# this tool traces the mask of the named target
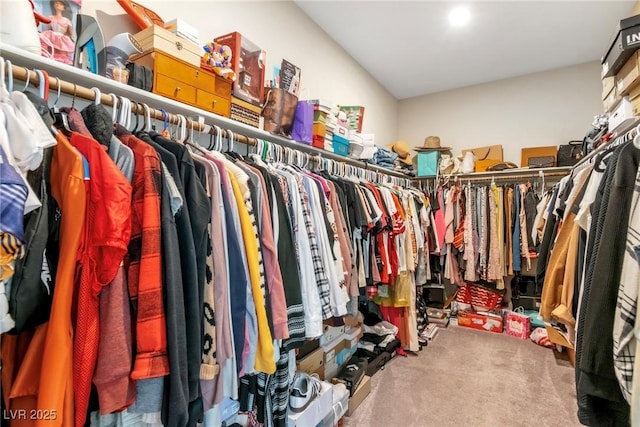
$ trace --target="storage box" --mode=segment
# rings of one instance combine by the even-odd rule
[[[355,327],[345,330],[343,337],[347,344],[348,348],[352,348],[357,347],[359,340],[363,337],[363,332],[362,327],[358,326],[360,327]]]
[[[326,133],[326,126],[324,123],[318,122],[314,122],[313,125],[313,135],[316,135],[324,137]]]
[[[317,398],[310,403],[305,410],[299,413],[295,413],[289,410],[288,417],[288,427],[303,427],[316,426],[323,421],[326,416],[333,411],[333,385],[323,381],[321,384],[321,391]]]
[[[622,20],[619,23],[616,34],[607,51],[602,59],[602,77],[608,77],[616,75],[631,56],[640,46],[640,15],[636,15]]]
[[[366,107],[360,106],[339,106],[340,110],[345,112],[346,114],[349,128],[358,132],[362,132],[362,126],[365,108]]]
[[[334,134],[338,135],[346,139],[348,139],[349,135],[349,128],[339,123],[335,126],[334,130]]]
[[[142,47],[143,54],[152,50],[162,52],[182,60],[189,64],[199,68],[202,54],[202,48],[198,45],[186,39],[182,38],[168,30],[158,25],[153,25],[135,34],[134,37]]]
[[[640,59],[639,52],[636,51],[627,61],[615,77],[617,94],[620,96],[624,96],[628,94],[631,89],[637,86],[640,81]]]
[[[188,40],[195,44],[200,45],[198,30],[194,27],[185,21],[181,19],[174,19],[164,24],[164,28],[175,34],[180,37]]]
[[[369,375],[365,375],[355,392],[349,400],[348,409],[346,415],[351,416],[357,409],[371,392],[371,383]]]
[[[428,177],[437,175],[440,157],[440,151],[423,151],[418,153],[415,157],[416,161],[416,173],[418,177]]]
[[[333,326],[325,324],[323,326],[323,334],[320,338],[320,346],[326,346],[331,343],[335,342],[338,338],[341,338],[345,331],[345,325],[337,326]]]
[[[556,166],[556,159],[558,148],[557,146],[545,146],[541,147],[537,147],[521,148],[521,167],[529,167],[529,158],[546,157],[552,157],[554,160],[552,164],[548,166],[550,167]]]
[[[324,358],[325,354],[322,348],[318,348],[310,353],[304,357],[296,361],[296,367],[298,371],[304,372],[310,374],[316,373],[322,369],[324,365]]]
[[[236,74],[237,78],[233,85],[233,95],[245,101],[257,106],[261,105],[264,98],[264,83],[266,60],[266,52],[243,36],[238,32],[234,32],[229,34],[215,38],[214,41],[220,44],[229,46],[232,50],[232,69]]]
[[[603,102],[603,109],[605,113],[606,113],[610,112],[619,101],[621,98],[617,95],[617,91],[615,87],[611,90],[611,91],[607,97]]]
[[[332,381],[334,384],[339,382],[345,384],[352,397],[367,371],[367,359],[354,357],[342,366],[336,378],[333,378]]]
[[[458,325],[475,329],[498,333],[502,333],[503,329],[503,320],[502,316],[492,314],[483,312],[479,313],[463,310],[458,312],[457,321],[458,321]]]
[[[262,125],[261,108],[259,107],[232,96],[231,98],[230,119],[246,124],[255,128],[262,129]]]
[[[633,113],[633,108],[631,103],[628,97],[624,97],[620,102],[611,112],[609,118],[609,131],[612,132],[620,131],[624,131],[626,126],[634,121],[635,117]]]
[[[610,77],[604,78],[602,81],[603,85],[603,89],[602,96],[603,101],[606,99],[614,88],[616,83],[616,79],[615,75]]]
[[[490,145],[492,146],[487,146],[469,149],[462,149],[462,154],[463,158],[465,154],[470,151],[473,152],[476,162],[482,160],[497,160],[497,164],[498,163],[503,161],[503,150],[502,145]]]
[[[349,152],[349,140],[339,135],[335,134],[333,136],[333,152],[340,155],[344,156],[348,156]]]

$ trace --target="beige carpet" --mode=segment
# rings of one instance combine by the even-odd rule
[[[499,426],[564,427],[581,426],[576,417],[577,408],[574,383],[574,370],[566,360],[557,359],[552,350],[540,347],[531,342],[503,335],[454,326],[440,331],[434,341],[417,356],[396,357],[381,371],[372,377],[372,392],[351,417],[345,418],[345,427],[434,426],[456,426],[492,427]]]

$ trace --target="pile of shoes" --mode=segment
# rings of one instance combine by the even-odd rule
[[[399,329],[394,325],[385,321],[381,321],[372,326],[364,325],[364,334],[358,344],[358,349],[355,354],[356,357],[365,359],[368,361],[366,374],[371,377],[382,368],[393,356],[394,351],[400,347],[401,343],[396,337]]]

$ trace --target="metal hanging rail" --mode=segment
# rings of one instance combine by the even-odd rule
[[[96,95],[100,94],[100,103],[111,107],[115,96],[134,100],[131,104],[132,114],[143,114],[145,105],[154,107],[148,107],[151,118],[162,121],[165,116],[161,110],[166,110],[166,119],[173,124],[180,124],[180,115],[188,118],[196,116],[204,119],[205,125],[193,120],[188,123],[191,130],[217,135],[216,125],[221,129],[222,136],[227,138],[231,135],[234,141],[253,146],[260,140],[291,150],[302,152],[312,157],[319,157],[337,164],[362,169],[358,176],[365,177],[378,177],[378,182],[386,182],[406,187],[411,187],[411,178],[405,174],[397,172],[310,146],[254,128],[239,122],[130,86],[34,54],[0,42],[0,57],[12,63],[11,71],[14,79],[36,85],[40,85],[40,78],[36,70],[46,70],[49,76],[49,86],[51,91],[59,91],[64,94],[95,102]],[[335,167],[335,170],[350,171],[355,169]]]
[[[542,177],[546,178],[553,177],[561,177],[565,176],[571,171],[572,167],[547,167],[549,168],[519,169],[512,169],[500,171],[486,172],[479,172],[466,174],[446,175],[442,175],[437,178],[442,179],[457,179],[463,182],[483,182],[495,180],[500,181]],[[428,181],[435,180],[437,177],[424,177],[415,179],[419,181]]]

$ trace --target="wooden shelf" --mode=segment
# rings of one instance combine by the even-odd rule
[[[318,156],[379,173],[390,177],[406,179],[408,184],[412,178],[408,175],[383,168],[358,160],[353,159],[307,145],[299,143],[294,140],[271,134],[267,132],[195,107],[190,106],[95,74],[40,56],[4,43],[0,42],[0,55],[6,60],[10,60],[13,65],[30,69],[45,69],[51,77],[67,81],[88,88],[96,87],[104,94],[113,94],[131,99],[140,103],[145,103],[154,108],[162,108],[169,112],[183,115],[187,117],[202,116],[207,124],[220,126],[224,130],[230,130],[234,133],[248,137],[265,140],[275,144]]]

